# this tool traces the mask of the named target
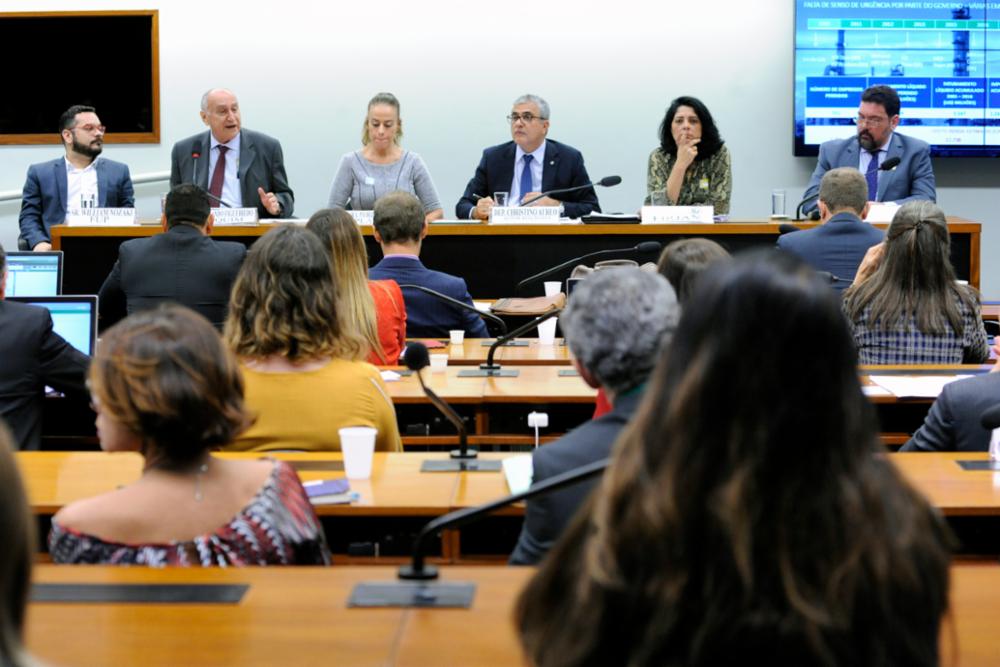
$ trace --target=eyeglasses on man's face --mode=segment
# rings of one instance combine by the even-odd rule
[[[520,114],[513,112],[505,118],[512,124],[516,123],[519,120],[526,124],[529,124],[535,120],[546,120],[540,116],[537,116],[529,112]]]

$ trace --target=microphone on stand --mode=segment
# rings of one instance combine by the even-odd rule
[[[479,370],[460,370],[457,377],[515,377],[519,375],[519,370],[503,370],[500,365],[494,363],[494,356],[496,349],[549,319],[561,313],[563,309],[555,308],[551,310],[508,333],[497,338],[488,351],[486,363],[480,365]]]
[[[448,403],[442,399],[424,383],[421,370],[430,365],[429,353],[425,345],[419,342],[409,344],[405,357],[405,364],[417,377],[423,391],[432,404],[456,427],[459,438],[459,449],[450,451],[451,460],[426,460],[422,462],[421,472],[493,471],[500,471],[501,461],[477,461],[478,451],[467,444],[467,430],[462,419]]]
[[[620,176],[615,175],[604,177],[595,183],[591,182],[582,185],[571,187],[551,190],[541,193],[534,197],[521,203],[521,206],[527,206],[545,197],[555,194],[562,194],[577,191],[596,186],[607,187],[611,187],[620,184],[622,180]]]
[[[199,151],[196,150],[192,152],[193,167],[192,165],[192,179],[191,183],[194,185],[197,185],[197,169],[198,161],[201,155]]]
[[[662,248],[662,244],[654,241],[645,241],[631,248],[609,249],[592,252],[579,257],[574,258],[524,279],[517,284],[515,288],[515,295],[526,285],[549,276],[562,270],[586,260],[605,255],[637,252],[638,253],[650,253],[659,252]]]
[[[610,465],[610,459],[603,459],[565,472],[534,485],[524,492],[514,494],[480,506],[460,509],[437,518],[427,523],[414,540],[411,563],[400,567],[398,571],[398,580],[394,582],[362,582],[354,588],[348,601],[348,607],[470,607],[475,593],[475,585],[468,582],[437,582],[438,569],[426,563],[424,552],[427,539],[445,529],[459,527],[475,521],[481,517],[520,501],[549,494],[555,491],[600,475]]]

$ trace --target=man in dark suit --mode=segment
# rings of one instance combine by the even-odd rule
[[[36,450],[40,447],[42,424],[42,404],[45,386],[49,386],[82,400],[87,396],[85,380],[90,358],[75,349],[54,331],[51,316],[47,308],[4,300],[6,288],[6,253],[0,245],[0,344],[0,415],[12,429],[15,442],[20,449]]]
[[[61,115],[59,125],[66,156],[30,166],[23,189],[19,223],[19,247],[39,251],[51,251],[51,226],[64,223],[68,209],[100,207],[134,208],[134,193],[128,167],[124,164],[99,157],[102,151],[105,128],[101,123],[93,106],[74,105]]]
[[[982,412],[1000,403],[1000,373],[994,372],[988,374],[948,383],[930,408],[923,424],[900,451],[955,451],[988,452],[991,432],[981,426]]]
[[[99,298],[102,329],[128,314],[157,307],[162,302],[175,302],[196,310],[221,330],[227,312],[231,287],[246,255],[246,247],[241,243],[216,241],[209,237],[214,223],[208,196],[197,186],[187,184],[174,187],[167,196],[161,223],[165,233],[146,238],[133,239],[120,244],[118,259],[101,287]]]
[[[854,137],[827,141],[820,146],[818,162],[803,197],[808,203],[803,206],[803,211],[809,213],[817,208],[816,198],[823,175],[831,169],[839,167],[853,167],[865,175],[868,191],[867,199],[871,202],[895,202],[901,204],[911,200],[923,200],[936,201],[935,179],[928,144],[918,139],[894,132],[899,123],[900,100],[895,90],[887,85],[874,85],[863,91],[857,118],[857,132]],[[879,168],[887,159],[900,158],[899,164],[891,170],[881,172]]]
[[[832,277],[832,286],[839,291],[843,291],[852,284],[859,266],[869,248],[884,241],[884,232],[863,221],[868,210],[866,178],[854,167],[842,167],[827,172],[823,177],[819,191],[819,209],[823,223],[819,227],[784,234],[778,238],[778,247],[798,256],[818,271],[829,273]]]
[[[236,96],[227,89],[212,89],[202,96],[200,117],[210,130],[179,141],[172,147],[170,187],[185,183],[193,183],[205,189],[212,195],[214,204],[219,206],[219,200],[232,207],[256,207],[260,218],[291,218],[294,210],[294,195],[288,183],[280,143],[275,139],[261,133],[241,128],[240,108]]]
[[[472,306],[472,300],[464,279],[425,268],[419,258],[422,242],[428,230],[421,203],[414,195],[397,190],[376,201],[373,212],[374,234],[383,251],[384,258],[369,270],[370,280],[395,280],[400,286],[410,284],[425,287]],[[404,289],[407,335],[413,337],[447,337],[449,330],[464,330],[467,336],[478,338],[488,337],[488,332],[481,318],[475,313],[461,309],[433,296],[414,289]]]
[[[590,182],[581,153],[574,148],[546,138],[550,122],[549,106],[545,100],[535,95],[523,95],[515,101],[509,118],[513,141],[486,149],[474,175],[456,206],[457,218],[487,220],[494,201],[492,196],[494,192],[509,192],[509,205],[518,205],[547,191],[584,185]],[[593,186],[576,191],[560,195],[558,200],[545,196],[533,204],[540,206],[562,206],[564,217],[580,218],[594,211],[601,211]]]
[[[555,442],[536,448],[532,455],[533,483],[537,484],[556,475],[608,457],[617,437],[640,403],[642,390],[658,358],[661,347],[668,343],[679,319],[680,309],[671,286],[661,275],[634,268],[614,268],[595,272],[578,285],[560,319],[576,368],[588,386],[603,388],[611,400],[613,411],[580,426]],[[545,556],[598,482],[590,480],[528,501],[522,532],[509,561],[513,564],[536,564]]]

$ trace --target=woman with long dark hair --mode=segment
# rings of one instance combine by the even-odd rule
[[[669,348],[664,351],[641,406],[617,444],[601,485],[521,596],[515,617],[527,655],[537,665],[685,665],[754,664],[785,665],[937,665],[939,624],[947,606],[949,556],[943,524],[924,498],[911,488],[879,452],[875,418],[858,384],[855,351],[836,296],[799,259],[754,253],[712,266],[699,281]]]

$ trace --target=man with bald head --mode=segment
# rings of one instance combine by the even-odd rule
[[[209,130],[177,142],[172,149],[170,188],[183,183],[194,183],[209,192],[215,206],[256,207],[261,218],[288,218],[293,216],[294,196],[288,183],[280,143],[275,139],[261,133],[242,128],[239,104],[234,92],[216,87],[202,96],[200,117]]]

